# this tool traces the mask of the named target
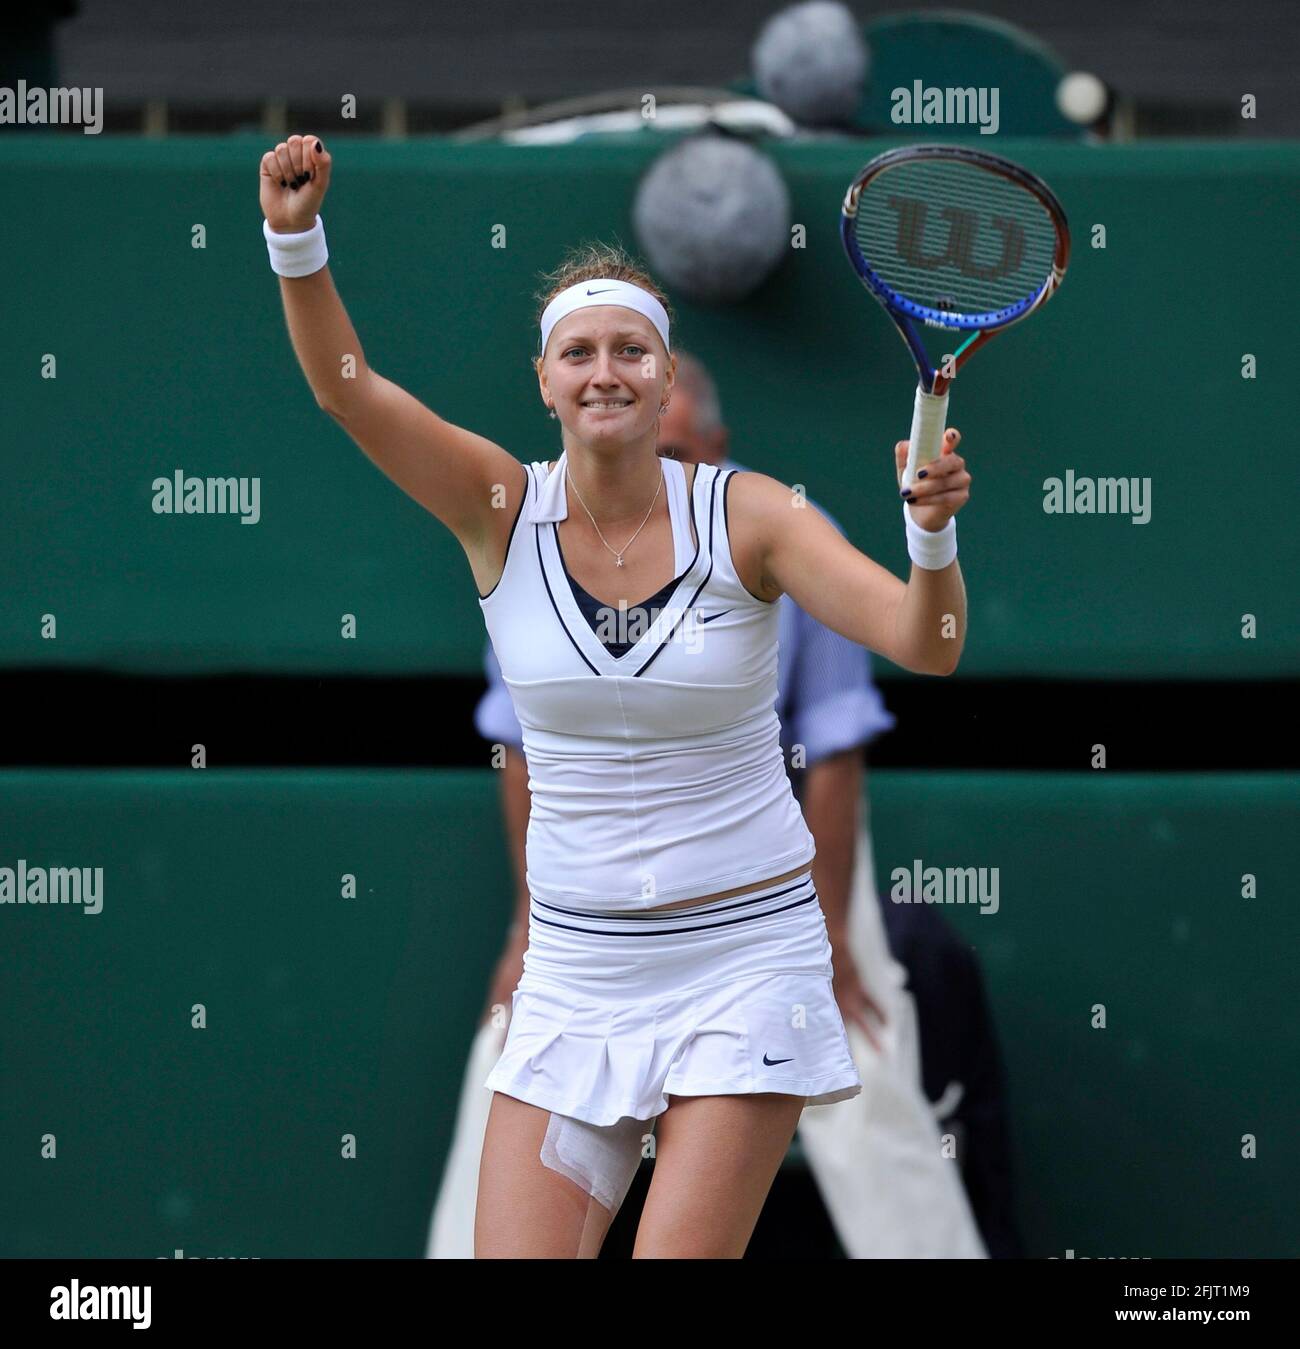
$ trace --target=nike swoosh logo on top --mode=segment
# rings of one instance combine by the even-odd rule
[[[588,288],[586,292],[588,296],[601,293],[607,293],[612,291],[616,288],[604,288],[597,290],[593,290]]]
[[[701,615],[699,621],[702,623],[707,623],[732,611],[731,610],[727,610],[705,616]]]
[[[788,1058],[777,1060],[770,1060],[765,1052],[763,1059],[764,1066],[776,1066],[776,1065],[792,1061],[792,1058]]]

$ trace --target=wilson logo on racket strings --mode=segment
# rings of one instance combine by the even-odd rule
[[[1023,227],[1015,221],[995,216],[991,222],[1002,236],[1001,258],[987,266],[977,263],[974,256],[979,234],[979,219],[975,212],[952,206],[943,208],[939,214],[948,226],[948,238],[943,251],[927,255],[924,250],[928,203],[907,197],[890,196],[887,204],[897,212],[896,250],[902,260],[919,270],[935,270],[949,265],[969,279],[990,283],[1018,271],[1024,259],[1026,239]]]

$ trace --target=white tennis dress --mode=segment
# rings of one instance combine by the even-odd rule
[[[527,465],[526,494],[510,536],[503,575],[479,604],[521,728],[532,798],[526,845],[531,933],[505,1047],[486,1086],[598,1125],[652,1117],[668,1107],[667,1096],[783,1091],[820,1105],[854,1096],[862,1089],[831,987],[831,948],[811,878],[759,884],[812,861],[816,850],[785,771],[776,712],[778,605],[752,596],[736,575],[728,539],[726,493],[734,472],[699,463],[690,497],[682,464],[661,458],[674,539],[675,581],[661,593],[659,614],[620,657],[601,642],[581,606],[561,554],[557,526],[567,515],[564,454],[552,471],[541,461]],[[742,886],[748,890],[705,906],[650,915],[649,909]]]

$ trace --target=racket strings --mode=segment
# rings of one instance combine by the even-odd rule
[[[903,298],[929,308],[977,316],[999,311],[1037,295],[1050,274],[1056,253],[1057,229],[1052,216],[1036,195],[1002,176],[966,163],[914,161],[887,168],[868,181],[859,198],[855,234],[864,259],[886,286]]]

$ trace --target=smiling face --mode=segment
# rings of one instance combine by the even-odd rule
[[[626,443],[654,433],[656,419],[670,383],[671,361],[652,322],[636,311],[620,306],[604,305],[582,308],[566,316],[552,330],[539,367],[539,384],[544,402],[552,404],[565,429],[587,442]]]

